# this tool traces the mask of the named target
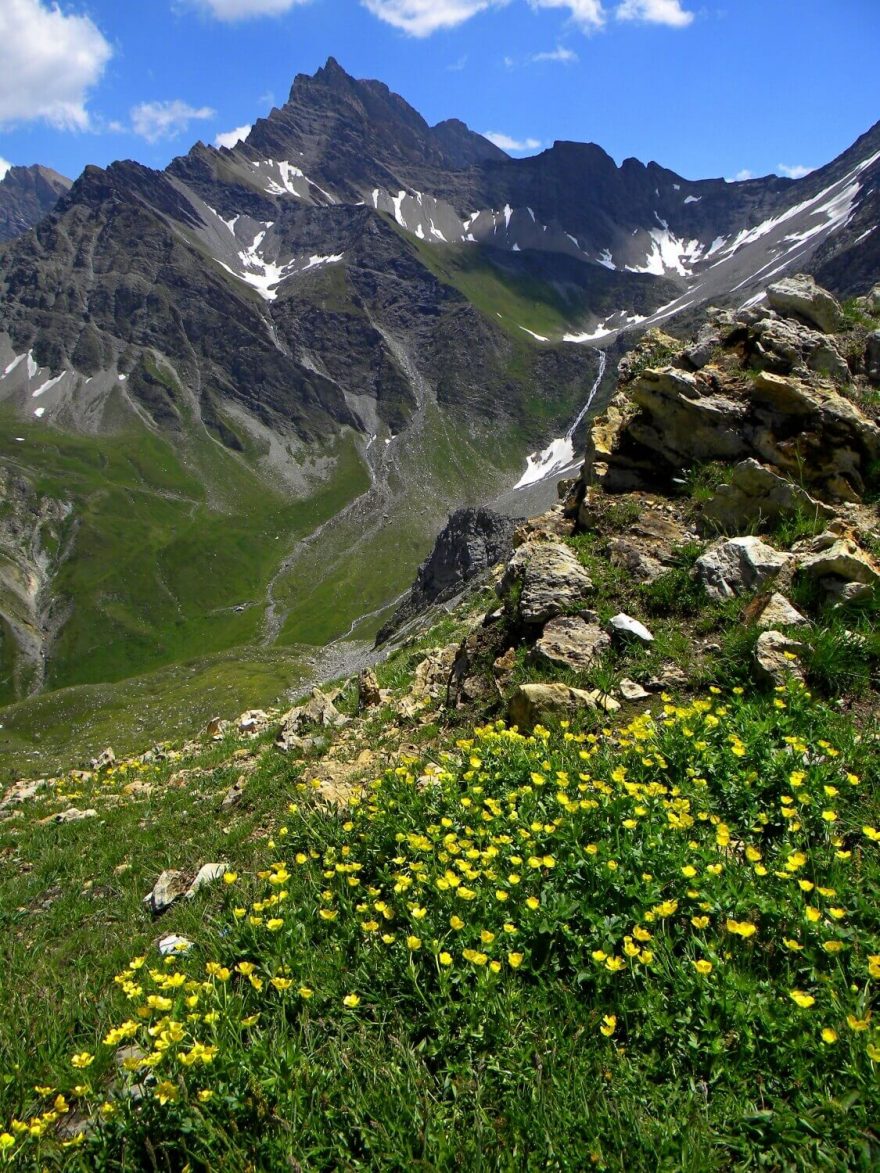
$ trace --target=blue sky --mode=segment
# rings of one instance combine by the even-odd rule
[[[656,160],[691,178],[794,172],[826,163],[880,118],[880,0],[0,0],[0,164],[42,162],[75,177],[88,162],[102,165],[126,156],[159,168],[192,145],[247,125],[285,100],[295,73],[312,73],[332,54],[354,76],[379,78],[400,93],[431,122],[455,116],[519,154],[534,153],[558,138],[597,142],[619,161],[628,156]]]

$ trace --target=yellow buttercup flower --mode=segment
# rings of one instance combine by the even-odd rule
[[[540,906],[540,901],[534,896],[527,898],[526,903],[525,901],[527,907],[532,910],[537,910]]]
[[[870,1010],[866,1015],[864,1019],[860,1019],[852,1015],[847,1015],[847,1023],[854,1032],[860,1033],[867,1030],[872,1016]]]
[[[822,1041],[827,1045],[832,1045],[837,1042],[838,1038],[837,1032],[830,1028],[826,1027],[821,1032]]]
[[[70,1060],[71,1066],[77,1069],[84,1069],[89,1067],[95,1061],[95,1056],[87,1051],[73,1054]]]
[[[710,924],[709,917],[705,916],[697,916],[692,918],[691,917],[691,922],[694,927],[700,930],[704,929]]]
[[[525,956],[522,953],[514,952],[508,952],[507,959],[510,966],[515,969],[520,967]]]
[[[796,990],[790,992],[789,997],[800,1007],[806,1009],[812,1007],[815,1003],[814,997],[802,991]]]
[[[693,966],[699,974],[705,976],[711,973],[713,968],[712,963],[707,960],[701,960],[692,961]]]
[[[410,934],[406,939],[407,948],[411,951],[416,951],[421,948],[422,942],[420,938],[414,935]]]
[[[742,937],[747,939],[753,936],[757,930],[755,925],[750,922],[739,922],[731,918],[728,918],[725,926],[728,932]]]
[[[617,1024],[617,1019],[615,1015],[611,1014],[612,1015],[605,1015],[599,1028],[601,1034],[607,1037],[611,1037],[615,1032]]]
[[[457,931],[464,928],[464,921],[456,915],[450,916],[449,924],[452,929]]]
[[[343,998],[343,1005],[348,1008],[355,1008],[360,1004],[361,998],[356,994],[352,993],[347,995]]]
[[[438,960],[441,965],[445,967],[450,967],[453,963],[453,959],[451,954],[445,951],[438,954]]]

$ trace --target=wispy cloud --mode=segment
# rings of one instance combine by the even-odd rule
[[[755,174],[752,170],[744,168],[735,174],[732,178],[727,180],[727,182],[743,182],[755,178]]]
[[[374,15],[385,22],[415,37],[424,37],[443,29],[451,29],[467,21],[487,8],[503,6],[508,0],[362,0],[363,5]]]
[[[777,167],[778,172],[784,176],[793,179],[797,179],[802,178],[812,172],[814,168],[805,166],[801,164],[791,166],[781,163]]]
[[[309,0],[190,0],[191,4],[218,20],[231,23],[263,17],[279,16],[286,13],[298,4],[305,3]]]
[[[636,21],[669,26],[675,28],[684,28],[694,21],[694,13],[683,9],[681,0],[624,0],[618,6],[615,12],[616,19],[627,21]]]
[[[513,152],[535,151],[542,147],[542,143],[539,139],[529,138],[522,140],[516,139],[509,135],[498,132],[484,132],[483,136],[504,151]]]
[[[8,161],[1,157],[0,158],[0,182],[3,179],[11,167],[12,165]]]
[[[217,112],[208,106],[196,108],[181,100],[177,99],[168,101],[143,102],[131,110],[132,129],[134,133],[151,143],[174,139],[187,129],[192,121],[211,119]]]
[[[606,23],[607,13],[601,0],[528,0],[533,9],[564,9],[569,11],[572,20],[586,32],[600,28]]]
[[[456,61],[446,66],[446,70],[449,72],[461,72],[465,69],[468,62],[468,55],[463,55]]]
[[[224,147],[231,149],[239,142],[245,140],[253,128],[252,124],[247,124],[229,131],[217,134],[215,138],[215,145],[218,147]]]
[[[536,63],[560,63],[565,64],[574,63],[579,60],[578,54],[572,50],[562,46],[557,46],[555,50],[539,52],[530,56],[529,61]]]
[[[84,130],[89,128],[89,116],[86,106],[89,92],[100,79],[112,55],[112,48],[94,22],[87,16],[68,15],[55,3],[45,3],[41,0],[0,0],[0,125],[39,120],[45,121],[60,129]]]

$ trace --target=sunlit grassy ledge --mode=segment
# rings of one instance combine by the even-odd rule
[[[278,824],[256,848],[257,863],[246,872],[231,855],[222,888],[185,954],[161,958],[153,948],[126,959],[111,990],[94,991],[102,1010],[63,1050],[33,1056],[26,1072],[6,1072],[6,1103],[15,1106],[0,1129],[3,1159],[20,1167],[128,1169],[434,1168],[868,1168],[876,1165],[880,1033],[871,1012],[880,977],[877,888],[880,842],[876,740],[793,684],[768,696],[712,690],[681,706],[668,699],[616,728],[537,730],[527,738],[499,723],[477,729],[423,762],[413,758],[365,784],[342,811],[328,809],[289,766],[277,774]]]

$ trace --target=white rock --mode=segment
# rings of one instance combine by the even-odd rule
[[[608,627],[612,635],[616,635],[624,638],[631,637],[645,643],[654,642],[654,635],[640,622],[622,612],[609,619]]]
[[[227,865],[223,862],[203,864],[185,895],[188,900],[193,899],[199,890],[216,882],[223,876],[227,869]]]
[[[710,597],[715,600],[723,600],[760,588],[777,575],[791,560],[791,556],[774,549],[756,537],[748,536],[721,541],[708,549],[696,562],[697,571]]]

